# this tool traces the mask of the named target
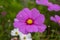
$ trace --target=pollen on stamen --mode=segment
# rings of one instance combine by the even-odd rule
[[[24,37],[24,40],[26,40],[26,37]]]
[[[34,23],[32,19],[28,19],[27,18],[26,23],[30,25]]]
[[[18,35],[18,32],[15,32],[16,35]]]

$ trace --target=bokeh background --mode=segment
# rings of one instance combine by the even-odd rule
[[[46,18],[45,23],[47,26],[47,28],[45,32],[41,33],[32,33],[32,39],[35,40],[60,40],[60,27],[57,23],[53,22],[50,20],[50,16],[53,16],[57,14],[58,15],[60,15],[60,11],[57,12],[53,11],[49,11],[47,10],[47,6],[39,5],[37,5],[35,1],[37,0],[0,0],[0,40],[10,40],[11,38],[11,37],[10,33],[13,28],[14,30],[13,26],[14,18],[15,18],[17,13],[21,10],[26,7],[30,8],[28,9],[37,8],[40,12],[40,13],[44,14]],[[53,2],[52,3],[60,5],[60,0],[49,0],[49,2]]]

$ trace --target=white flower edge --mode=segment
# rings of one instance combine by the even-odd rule
[[[17,29],[13,29],[11,32],[11,36],[18,36],[19,34],[19,29],[15,28]],[[16,33],[17,31],[17,35]]]
[[[20,35],[19,33],[20,39],[20,40],[32,40],[31,35],[30,33],[26,34],[21,33]],[[25,38],[26,39],[24,39],[24,38]]]
[[[25,37],[25,40],[32,40],[31,35],[31,33],[25,34],[24,34],[21,32],[20,32],[18,28],[16,28],[11,31],[11,36],[19,36],[20,38],[20,40],[24,40]],[[16,34],[17,31],[18,34]]]

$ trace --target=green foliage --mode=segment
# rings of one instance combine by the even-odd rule
[[[50,12],[48,11],[46,6],[41,5],[37,5],[35,1],[36,0],[30,0],[26,1],[22,0],[0,0],[0,40],[9,40],[11,38],[10,33],[10,32],[13,28],[13,26],[14,18],[15,18],[17,13],[21,10],[26,7],[30,8],[28,9],[37,8],[40,12],[40,13],[44,14],[46,18],[45,23],[47,26],[47,28],[45,32],[41,34],[42,33],[32,33],[32,36],[33,40],[60,40],[60,27],[57,23],[53,22],[50,20],[50,16],[54,16],[55,14],[60,15],[60,11],[58,12],[52,11]],[[1,13],[1,12],[5,11],[7,12],[6,16],[2,16]],[[60,2],[56,0],[49,0],[52,1],[54,3],[60,4]]]

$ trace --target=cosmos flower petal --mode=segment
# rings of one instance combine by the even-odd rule
[[[23,25],[25,25],[25,23],[18,22],[14,22],[13,24],[15,28],[18,28],[22,26]]]
[[[30,10],[27,8],[24,9],[24,10],[28,15],[30,18],[32,14],[31,10]]]
[[[49,11],[53,11],[53,8],[49,7],[48,9]]]
[[[23,34],[27,34],[27,31],[25,30],[25,26],[21,26],[20,28],[19,26],[19,32],[20,30]]]
[[[39,14],[41,15],[39,16],[35,19],[35,24],[41,25],[43,22],[44,24],[45,18],[43,14]]]
[[[16,18],[13,20],[18,22],[20,21]]]
[[[35,25],[30,25],[32,26],[27,26],[26,28],[27,32],[37,32],[38,30],[37,26]]]
[[[32,18],[34,19],[40,15],[39,9],[38,11],[36,8],[34,8],[31,10],[32,14]]]
[[[19,29],[19,31],[25,34],[27,33],[25,29],[25,27],[26,27],[24,23],[16,22],[14,23],[14,27]]]
[[[60,6],[56,4],[54,4],[54,9],[55,11],[59,11],[60,10]]]
[[[51,15],[51,20],[59,24],[60,26],[60,16],[56,15],[54,16],[56,17],[52,17]]]
[[[42,24],[42,25],[38,27],[40,33],[44,32],[46,29],[46,25]]]
[[[19,32],[20,31],[25,34],[26,33],[28,32],[25,32],[25,26],[24,25],[26,24],[23,23],[15,22],[14,25],[15,28],[19,28]]]
[[[50,20],[51,20],[55,22],[57,22],[56,19],[52,16],[51,15]]]
[[[55,6],[54,7],[54,3],[53,5],[50,1],[48,5],[48,10],[51,11],[53,11]]]
[[[60,10],[60,6],[56,4],[54,4],[50,2],[48,4],[48,10],[50,11],[54,11],[52,10],[56,11],[59,11]]]
[[[59,21],[60,19],[60,17],[57,15],[55,15],[56,20]]]
[[[48,3],[48,0],[36,0],[36,3],[42,5],[46,5],[47,7]]]
[[[24,20],[31,16],[31,11],[27,8],[25,8],[17,14],[16,18],[20,19],[19,20],[23,19]],[[24,14],[24,15],[23,16],[23,14]]]
[[[16,19],[15,17],[14,22],[23,22],[21,23],[25,22],[26,19],[20,18],[20,21],[17,17]]]

